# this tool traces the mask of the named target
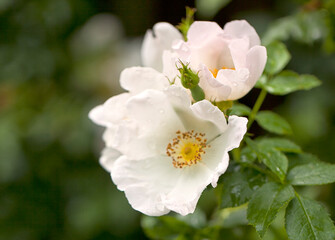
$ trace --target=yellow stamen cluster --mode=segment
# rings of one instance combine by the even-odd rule
[[[206,154],[205,149],[211,146],[207,144],[207,140],[204,133],[195,133],[193,129],[192,131],[185,132],[177,131],[176,134],[177,135],[167,146],[166,150],[166,154],[172,158],[172,162],[173,166],[177,168],[181,168],[195,164],[201,160],[202,154]]]
[[[209,69],[211,73],[212,73],[215,78],[216,78],[219,70],[224,69],[237,70],[235,68],[231,68],[223,67],[220,69],[215,69],[217,68],[211,69]]]

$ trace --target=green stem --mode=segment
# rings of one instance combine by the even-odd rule
[[[267,94],[266,90],[264,89],[262,89],[260,93],[252,110],[249,116],[249,120],[247,126],[248,130],[250,128],[255,119],[256,115],[260,108]]]

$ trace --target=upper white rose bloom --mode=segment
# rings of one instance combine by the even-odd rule
[[[162,59],[163,51],[171,49],[172,45],[175,41],[182,40],[183,38],[182,34],[172,25],[168,23],[164,22],[160,22],[155,24],[152,30],[148,30],[145,35],[142,46],[141,53],[142,61],[143,65],[147,67],[151,67],[161,72],[163,70]]]
[[[263,72],[267,59],[266,48],[260,45],[260,40],[254,28],[245,20],[233,21],[226,24],[223,29],[216,22],[197,21],[192,24],[188,31],[186,43],[184,40],[174,41],[171,51],[164,51],[163,56],[163,73],[171,79],[175,78],[178,73],[176,69],[176,63],[181,60],[185,63],[189,63],[189,65],[194,71],[199,73],[200,81],[199,85],[203,89],[208,100],[219,101],[235,100],[241,98],[251,90]]]
[[[106,147],[102,154],[100,161],[104,168],[111,173],[112,180],[117,186],[119,190],[124,191],[129,202],[133,208],[147,215],[156,216],[162,215],[172,211],[185,215],[193,212],[203,190],[210,184],[215,187],[220,175],[226,171],[229,160],[228,151],[238,147],[246,131],[247,118],[230,116],[228,122],[221,111],[205,99],[192,105],[188,94],[185,89],[175,85],[169,86],[163,89],[148,89],[134,93],[130,90],[135,88],[143,79],[137,78],[127,78],[128,88],[131,92],[113,97],[91,111],[89,116],[97,124],[107,127],[104,137]],[[157,79],[161,75],[157,73]]]

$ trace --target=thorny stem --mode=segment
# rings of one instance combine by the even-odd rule
[[[247,125],[247,129],[249,129],[254,121],[257,113],[259,110],[267,94],[266,90],[264,89],[262,89],[260,93],[252,110],[249,116],[249,120]]]

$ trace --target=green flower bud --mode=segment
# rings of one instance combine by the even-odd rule
[[[180,68],[178,68],[179,73],[180,71],[180,76],[181,82],[184,87],[188,89],[191,89],[197,86],[198,86],[199,81],[199,77],[197,73],[194,73],[188,66],[188,64],[185,65],[181,60],[180,63],[183,66]]]
[[[180,79],[182,84],[185,88],[190,89],[192,96],[195,101],[200,101],[204,99],[205,99],[205,95],[203,91],[199,86],[198,84],[200,79],[199,78],[198,74],[193,72],[188,66],[188,64],[184,64],[181,60],[180,63],[182,67],[177,69],[180,73]]]

